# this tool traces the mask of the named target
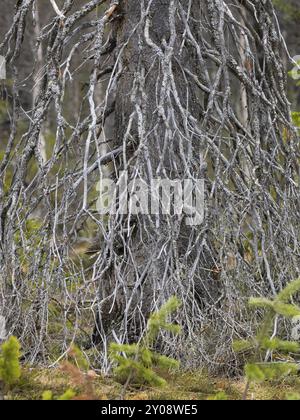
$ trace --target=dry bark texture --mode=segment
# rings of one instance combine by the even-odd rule
[[[122,0],[113,2],[97,0],[78,2],[71,0],[61,1],[40,30],[37,47],[42,43],[44,64],[34,107],[28,110],[21,106],[20,89],[24,81],[18,75],[21,64],[19,59],[34,0],[19,0],[16,5],[14,21],[0,47],[0,53],[6,56],[12,84],[6,88],[9,92],[10,128],[0,165],[0,279],[0,298],[10,331],[21,337],[28,360],[47,360],[53,338],[53,317],[57,329],[55,337],[56,351],[62,356],[73,341],[80,343],[89,337],[95,324],[92,342],[98,359],[105,370],[108,366],[107,347],[109,340],[131,341],[139,338],[145,326],[149,312],[156,310],[170,295],[176,295],[184,302],[176,320],[184,327],[180,338],[164,337],[164,350],[178,356],[188,365],[203,363],[214,369],[232,364],[231,341],[234,336],[247,337],[256,323],[250,322],[246,303],[248,296],[274,294],[299,274],[299,150],[297,134],[291,122],[290,108],[286,95],[286,78],[281,58],[284,53],[281,34],[271,0]],[[120,172],[127,169],[130,180],[143,180],[148,183],[152,178],[189,179],[205,179],[205,221],[199,226],[186,226],[184,217],[168,216],[114,215],[102,218],[95,209],[95,184],[107,169],[109,164],[111,178],[120,182]],[[48,161],[42,157],[39,141],[45,121],[49,121],[55,138],[48,145]],[[88,261],[74,246],[93,230],[93,259]],[[73,104],[74,86],[80,84],[81,100],[76,110]],[[102,103],[96,98],[100,82],[103,91]],[[29,232],[28,222],[33,220],[37,226]],[[36,74],[34,67],[28,79]]]

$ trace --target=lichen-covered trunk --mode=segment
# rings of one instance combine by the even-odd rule
[[[208,89],[201,90],[191,75],[197,75],[202,58],[197,52],[196,44],[200,39],[194,39],[195,46],[186,39],[187,31],[197,32],[203,18],[203,12],[197,2],[184,2],[155,0],[147,2],[133,1],[121,2],[119,11],[123,18],[117,25],[117,43],[122,50],[118,64],[119,78],[117,84],[115,104],[116,147],[124,145],[125,149],[119,162],[117,179],[124,170],[128,176],[127,183],[132,182],[150,187],[152,180],[157,179],[174,182],[174,194],[170,198],[174,205],[170,214],[151,214],[151,199],[150,195],[145,214],[131,214],[129,202],[129,215],[118,214],[110,221],[111,240],[107,250],[109,256],[109,269],[105,272],[100,290],[101,303],[93,342],[110,341],[112,332],[121,340],[135,341],[139,339],[146,325],[149,313],[156,309],[172,295],[176,295],[184,302],[186,315],[184,322],[185,331],[193,336],[193,325],[196,318],[200,319],[201,309],[210,307],[217,302],[221,289],[217,256],[208,222],[189,226],[188,219],[189,212],[185,213],[176,207],[176,195],[182,191],[175,188],[187,179],[197,181],[207,178],[207,164],[204,157],[206,145],[200,130],[200,125],[204,119],[209,93]],[[203,124],[208,132],[212,128],[207,122]],[[208,221],[208,208],[206,215]]]
[[[167,0],[137,1],[120,2],[121,21],[117,23],[117,43],[120,49],[116,70],[117,80],[115,118],[117,146],[124,146],[119,162],[117,178],[120,183],[121,171],[126,171],[129,181],[150,185],[152,179],[191,180],[205,179],[205,216],[202,223],[189,227],[184,214],[164,215],[118,214],[111,219],[109,242],[106,253],[109,267],[104,273],[100,288],[100,300],[98,320],[94,336],[95,342],[111,340],[112,335],[122,341],[138,340],[151,312],[171,295],[176,294],[183,302],[184,315],[177,321],[183,323],[185,343],[199,343],[199,348],[218,353],[224,345],[219,339],[230,326],[226,320],[242,317],[244,301],[235,299],[243,289],[247,295],[248,284],[258,282],[260,289],[274,293],[282,280],[275,274],[285,245],[293,238],[273,232],[274,223],[281,224],[287,207],[277,206],[276,187],[296,194],[292,178],[297,170],[294,149],[294,136],[290,123],[289,106],[285,95],[284,74],[278,51],[280,36],[273,21],[271,4],[256,4],[256,11],[245,6],[242,13],[235,13],[226,2],[209,0],[203,2]],[[289,126],[289,142],[282,143],[282,123]],[[283,172],[278,168],[281,153],[286,155]],[[274,127],[269,124],[274,117],[274,105],[278,113]],[[290,262],[296,255],[284,252]],[[247,112],[241,112],[240,106],[247,106]],[[255,33],[251,33],[247,25],[251,25]],[[231,31],[230,23],[238,25]],[[274,271],[269,267],[274,263]]]

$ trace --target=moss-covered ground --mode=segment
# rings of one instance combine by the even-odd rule
[[[7,399],[20,400],[41,400],[45,391],[51,391],[55,400],[69,388],[75,391],[78,399],[88,399],[111,400],[119,399],[123,386],[111,378],[101,376],[91,371],[84,375],[69,375],[66,371],[59,369],[44,369],[40,370],[25,368],[19,383],[10,390]],[[245,384],[243,379],[212,378],[203,372],[183,372],[167,375],[168,385],[161,389],[146,386],[138,387],[132,386],[127,389],[124,399],[133,400],[206,400],[221,399],[238,400],[242,399]],[[300,393],[300,378],[294,377],[280,382],[256,384],[250,388],[248,399],[253,400],[284,400]]]

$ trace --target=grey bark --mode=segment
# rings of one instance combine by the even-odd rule
[[[121,146],[127,136],[128,125],[132,122],[130,133],[132,144],[127,151],[118,169],[129,169],[131,179],[139,177],[150,182],[151,178],[158,177],[184,180],[190,170],[196,179],[201,173],[203,147],[196,137],[195,133],[189,134],[185,126],[187,115],[198,122],[203,114],[203,105],[207,93],[198,92],[193,83],[186,84],[180,62],[184,63],[186,71],[197,74],[197,63],[192,46],[186,46],[181,52],[182,40],[179,35],[185,32],[184,22],[176,16],[179,11],[175,2],[152,2],[147,14],[146,4],[136,1],[121,4],[120,13],[124,16],[117,29],[117,44],[124,46],[119,65],[122,70],[117,85],[115,118],[117,146]],[[180,218],[174,217],[167,220],[147,216],[137,217],[131,215],[130,219],[121,217],[113,221],[112,228],[111,267],[109,276],[103,278],[103,290],[101,297],[106,304],[100,307],[99,332],[95,331],[94,336],[97,342],[100,334],[105,341],[113,327],[125,340],[136,341],[145,327],[150,312],[156,309],[169,295],[179,293],[181,289],[190,294],[190,299],[199,303],[214,304],[217,299],[219,286],[218,275],[212,274],[216,266],[216,254],[205,227],[201,236],[201,242],[206,242],[206,248],[195,242],[195,250],[190,250],[191,240],[196,240],[197,233],[195,229],[187,229]],[[200,19],[199,5],[194,2],[189,12],[191,19]],[[127,231],[131,225],[131,234],[127,239],[122,230]],[[197,259],[201,262],[195,271],[193,266]],[[185,132],[185,137],[178,134],[178,130]],[[168,278],[172,278],[169,284],[165,284]],[[114,291],[119,290],[115,299]],[[195,167],[190,168],[191,161]],[[189,102],[186,97],[188,90]],[[178,98],[171,97],[176,94]]]

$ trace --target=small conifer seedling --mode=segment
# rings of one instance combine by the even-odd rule
[[[4,394],[5,395],[9,387],[14,384],[18,381],[21,375],[21,369],[19,360],[20,358],[20,346],[19,342],[16,337],[11,336],[7,341],[2,344],[0,354],[0,384]]]
[[[294,304],[290,304],[291,297],[300,291],[300,279],[290,283],[272,300],[261,298],[251,298],[249,302],[250,306],[257,308],[265,309],[266,313],[263,321],[256,337],[252,340],[238,341],[234,343],[234,349],[236,352],[245,351],[252,351],[253,355],[253,362],[245,365],[245,374],[247,379],[247,383],[243,398],[246,400],[251,383],[256,382],[262,382],[269,380],[281,379],[292,374],[296,374],[299,370],[299,365],[295,362],[269,362],[263,359],[263,354],[276,352],[285,353],[291,353],[295,354],[300,352],[300,344],[296,342],[281,340],[275,337],[271,338],[273,325],[276,317],[281,316],[285,318],[292,318],[300,316],[300,308]]]
[[[178,368],[179,364],[176,360],[153,351],[153,348],[161,330],[167,331],[176,335],[180,333],[180,326],[168,322],[166,319],[180,307],[180,302],[176,297],[172,297],[168,301],[160,310],[152,315],[148,322],[147,329],[143,338],[139,344],[122,344],[112,343],[110,347],[110,353],[112,361],[116,363],[115,374],[126,381],[125,389],[133,379],[140,383],[147,383],[151,385],[160,387],[165,385],[167,382],[154,371],[154,367],[163,369]]]

